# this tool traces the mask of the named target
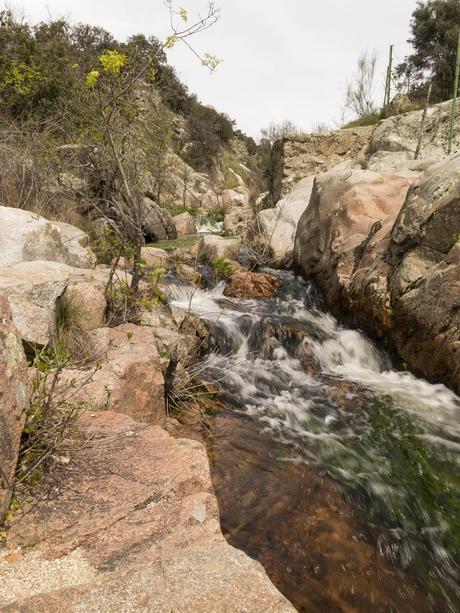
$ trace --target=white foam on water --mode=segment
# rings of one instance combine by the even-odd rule
[[[423,419],[437,430],[441,429],[460,437],[460,398],[442,384],[432,384],[409,373],[392,369],[388,358],[366,337],[360,332],[342,327],[332,315],[313,309],[307,309],[299,298],[274,301],[274,313],[287,314],[301,324],[311,325],[321,333],[323,340],[308,338],[309,347],[323,371],[360,384],[382,395],[389,395],[406,410]],[[299,387],[320,385],[302,367],[298,359],[289,357],[287,350],[280,343],[274,348],[271,360],[264,360],[250,352],[249,344],[250,331],[243,332],[241,320],[251,318],[253,324],[264,320],[263,301],[229,299],[224,296],[224,282],[209,291],[186,285],[170,286],[171,304],[175,307],[192,313],[225,329],[227,336],[233,339],[237,348],[234,354],[224,357],[225,365],[221,364],[228,377],[237,381],[241,400],[252,405],[251,412],[258,405],[260,413],[266,413],[269,406],[276,412],[279,423],[285,420],[292,426],[293,420],[300,424],[309,410],[309,404],[299,393],[291,395]],[[324,425],[333,425],[334,417],[330,416]],[[255,403],[255,391],[260,395],[259,402]],[[217,358],[209,357],[209,364]],[[225,304],[221,307],[221,302],[225,297]]]

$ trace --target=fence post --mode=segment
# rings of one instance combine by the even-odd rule
[[[394,45],[390,45],[389,54],[389,62],[387,70],[384,104],[385,116],[388,118],[391,95],[391,81],[392,71],[393,55],[393,51]]]

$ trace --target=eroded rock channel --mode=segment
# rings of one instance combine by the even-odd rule
[[[210,331],[211,349],[206,358],[203,378],[218,385],[225,408],[216,415],[208,442],[213,482],[219,503],[222,529],[228,541],[262,563],[273,582],[299,611],[456,611],[460,605],[460,525],[458,468],[460,450],[459,397],[442,385],[434,385],[393,367],[390,358],[361,333],[341,326],[324,308],[316,288],[289,273],[272,271],[283,283],[273,297],[254,300],[224,298],[222,284],[207,292],[184,284],[172,286],[173,306],[190,310],[205,321]]]

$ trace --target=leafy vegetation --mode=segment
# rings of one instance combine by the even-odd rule
[[[234,129],[234,122],[227,116],[199,102],[196,96],[189,93],[187,88],[179,79],[173,67],[167,64],[166,50],[180,38],[175,34],[166,46],[154,36],[147,37],[142,34],[133,35],[125,42],[118,41],[105,29],[85,24],[72,25],[64,19],[40,23],[33,26],[17,18],[11,10],[2,10],[0,14],[0,99],[7,116],[23,121],[53,119],[65,115],[65,133],[76,141],[85,134],[92,121],[91,105],[87,106],[87,87],[94,89],[104,74],[120,77],[127,66],[130,73],[142,74],[142,82],[155,88],[166,108],[184,118],[186,123],[188,147],[183,148],[183,143],[178,143],[177,152],[197,171],[212,171],[215,158],[233,137],[239,139],[248,146],[249,155],[257,155],[257,146],[253,139]],[[154,120],[147,123],[154,132],[158,127],[158,114]],[[215,68],[216,60],[210,56],[202,60]]]
[[[213,270],[215,278],[220,280],[224,280],[229,278],[236,270],[235,265],[230,261],[224,258],[218,258],[213,264]]]
[[[396,69],[396,76],[412,98],[425,98],[429,82],[433,83],[432,100],[436,102],[447,100],[452,97],[460,17],[460,3],[456,0],[419,0],[413,13],[410,25],[411,37],[409,41],[412,45],[414,50]]]

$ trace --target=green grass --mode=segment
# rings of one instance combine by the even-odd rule
[[[224,258],[219,258],[213,265],[214,276],[218,279],[223,280],[228,279],[236,270],[234,264],[228,260]]]
[[[190,236],[186,236],[180,237],[176,239],[170,239],[153,243],[149,243],[147,246],[163,249],[166,251],[170,251],[174,250],[178,248],[187,248],[191,247],[199,241],[201,235],[192,235]]]
[[[194,217],[196,217],[198,213],[197,209],[178,204],[170,204],[165,207],[172,216],[176,216],[184,213],[188,213]]]
[[[380,113],[377,113],[364,116],[355,120],[351,121],[343,126],[343,128],[365,127],[375,125],[383,118]]]

